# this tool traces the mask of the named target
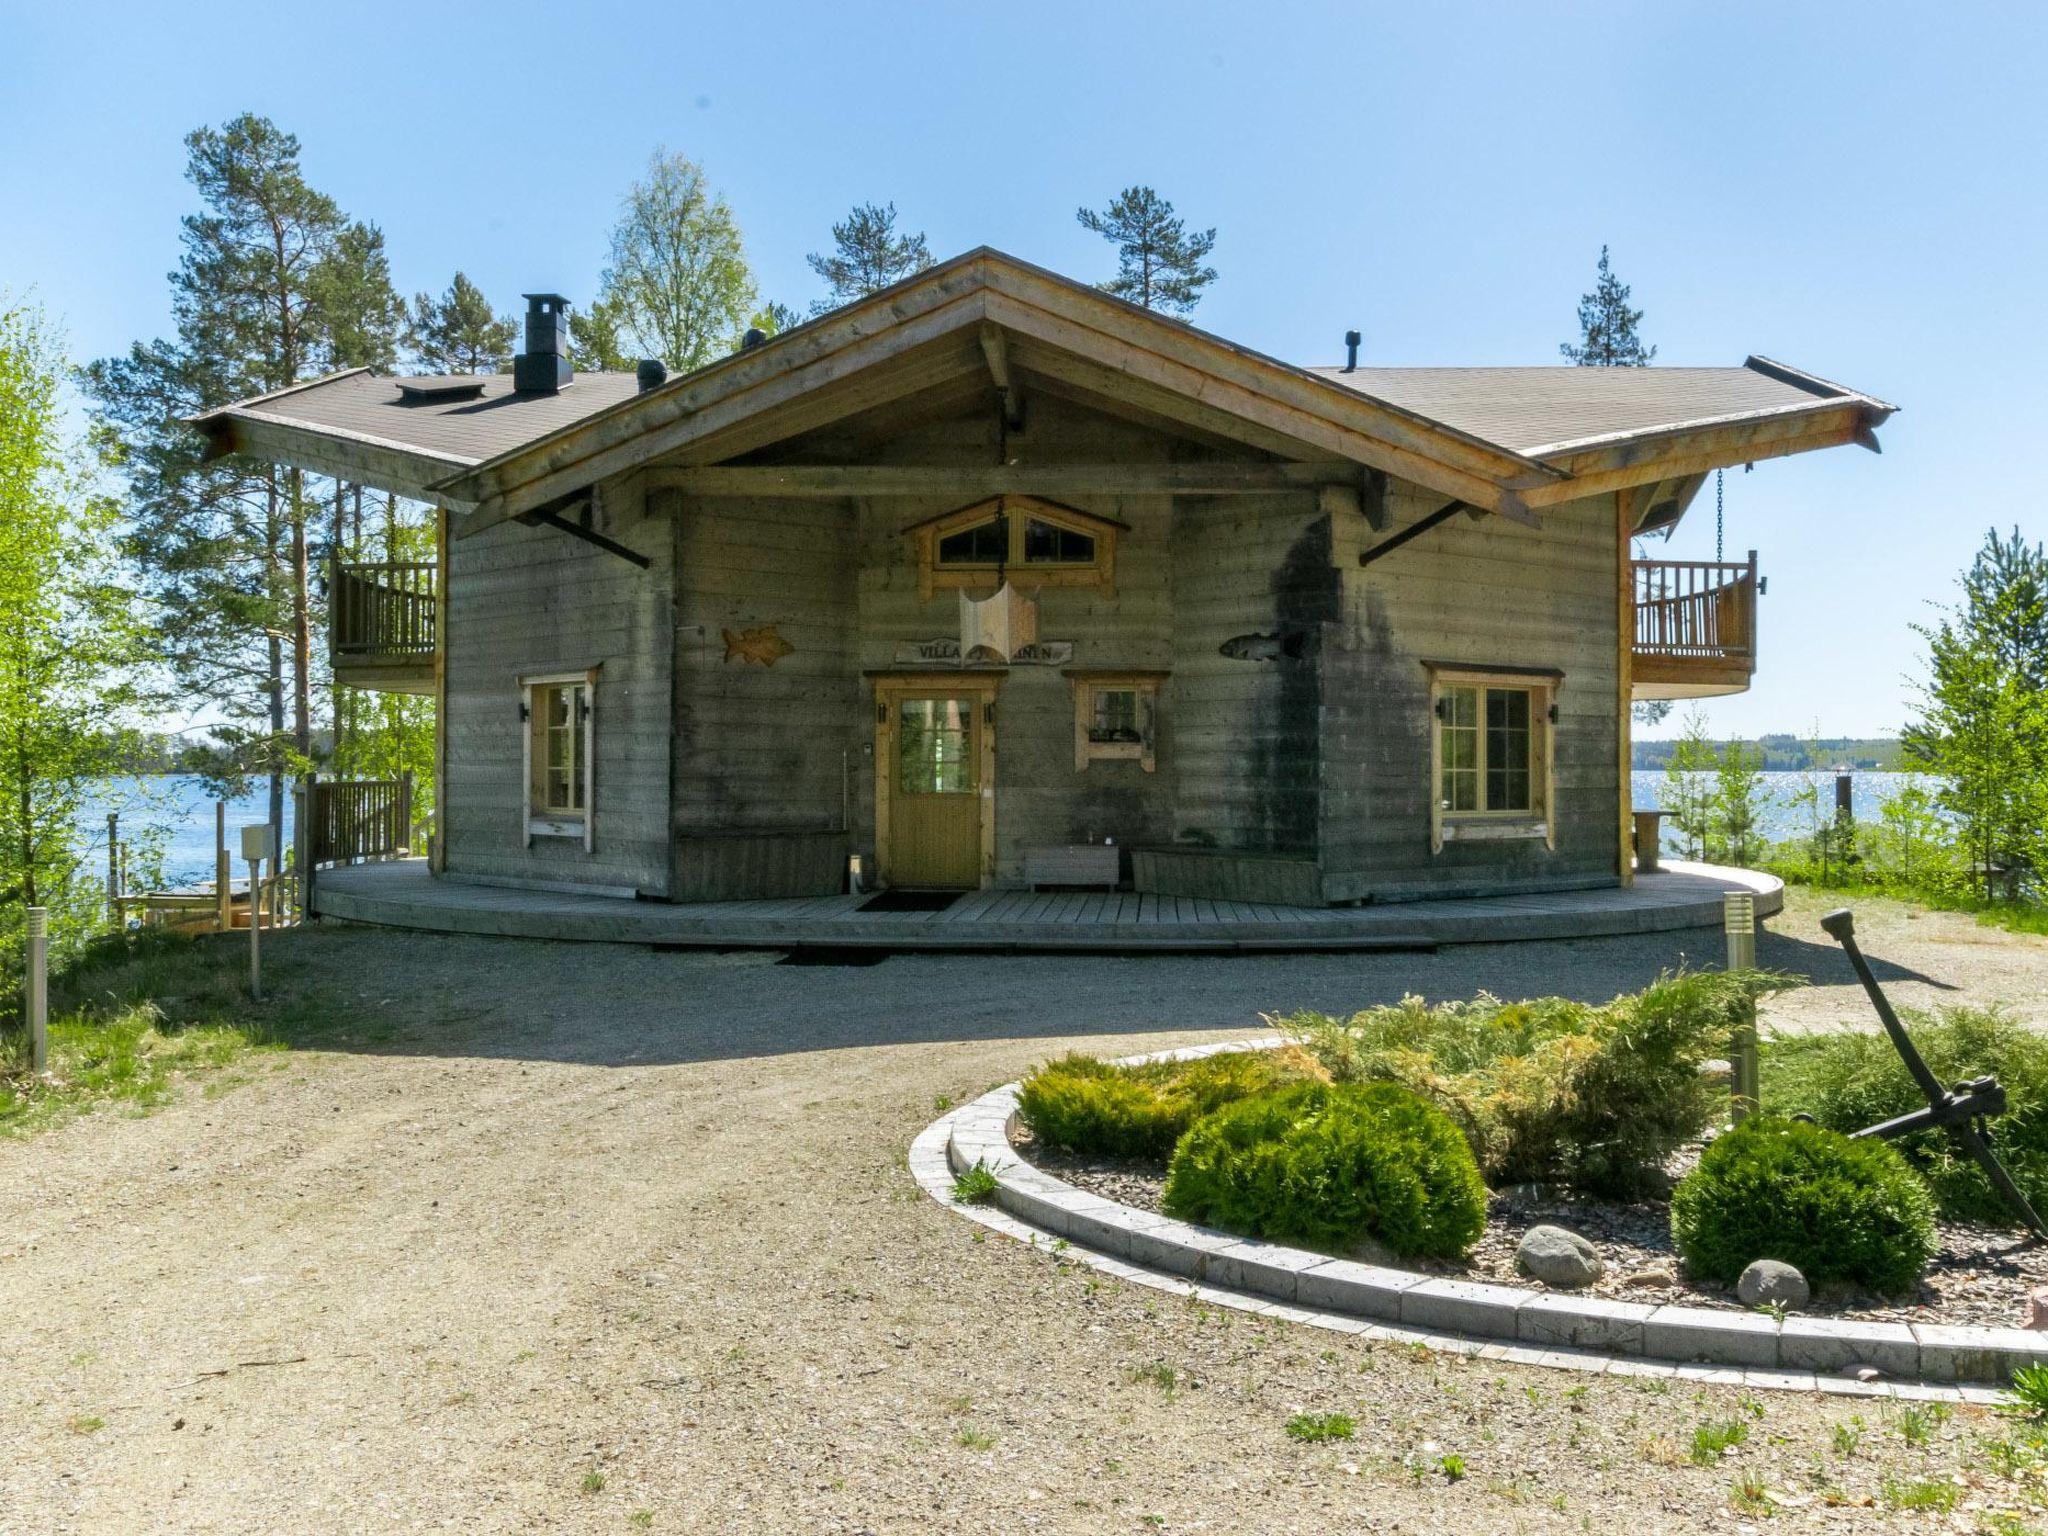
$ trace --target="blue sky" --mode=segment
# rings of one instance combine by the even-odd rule
[[[764,294],[803,307],[818,291],[802,259],[855,200],[891,200],[941,256],[985,242],[1082,278],[1107,275],[1112,253],[1073,219],[1133,181],[1155,185],[1193,222],[1217,225],[1219,279],[1196,317],[1207,328],[1300,363],[1338,360],[1345,328],[1362,328],[1367,359],[1384,364],[1552,363],[1605,241],[1666,363],[1735,363],[1757,350],[1900,403],[1880,457],[1849,448],[1728,476],[1728,550],[1759,549],[1769,577],[1756,688],[1705,709],[1715,732],[1877,733],[1901,721],[1919,651],[1908,626],[1943,599],[1990,522],[2045,532],[2027,468],[2043,416],[2047,15],[2040,7],[1139,5],[551,4],[55,6],[0,0],[8,76],[0,111],[0,288],[31,293],[63,321],[81,358],[166,330],[187,129],[254,109],[300,135],[309,179],[386,232],[400,288],[440,290],[461,266],[504,308],[535,287],[590,297],[619,194],[658,143],[697,157],[737,210]],[[1669,550],[1674,557],[1712,557],[1711,487]]]

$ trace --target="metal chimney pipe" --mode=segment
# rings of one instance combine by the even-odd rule
[[[1347,351],[1347,360],[1343,371],[1348,373],[1357,370],[1358,354],[1362,339],[1361,332],[1355,329],[1346,331],[1344,339]]]

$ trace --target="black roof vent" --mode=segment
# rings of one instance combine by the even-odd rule
[[[529,302],[525,319],[525,351],[514,358],[514,387],[520,394],[553,394],[574,378],[568,356],[568,301],[558,294],[532,293],[521,295]]]
[[[740,351],[751,350],[764,344],[770,339],[766,331],[757,327],[750,328],[744,333],[741,343]]]
[[[1362,339],[1361,331],[1355,330],[1346,331],[1344,339],[1347,351],[1347,360],[1343,371],[1348,373],[1356,370],[1358,362],[1358,354]]]
[[[658,388],[666,381],[667,375],[665,364],[659,359],[641,359],[636,366],[636,381],[639,392],[645,392]]]
[[[401,404],[413,405],[456,402],[475,399],[481,395],[488,381],[485,377],[476,375],[403,376],[394,381],[399,392]]]

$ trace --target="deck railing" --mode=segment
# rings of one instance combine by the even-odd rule
[[[315,776],[307,780],[305,859],[310,866],[396,856],[411,848],[413,781],[408,773],[392,780],[323,780]]]
[[[434,562],[336,562],[332,563],[329,595],[331,648],[336,657],[367,661],[432,657],[436,642],[436,568]]]
[[[1754,660],[1757,559],[1753,550],[1745,562],[1634,561],[1635,628],[1634,651],[1639,656],[1705,660]]]

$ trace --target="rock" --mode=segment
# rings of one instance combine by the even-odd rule
[[[1746,1267],[1737,1281],[1737,1296],[1744,1305],[1752,1307],[1775,1304],[1791,1311],[1803,1309],[1811,1299],[1810,1287],[1801,1272],[1791,1264],[1769,1259],[1759,1259]]]
[[[1883,1378],[1883,1372],[1878,1368],[1867,1365],[1852,1365],[1842,1369],[1838,1374],[1843,1377],[1866,1383],[1874,1382]]]
[[[1653,1267],[1633,1271],[1622,1277],[1623,1286],[1634,1288],[1673,1287],[1679,1283],[1676,1271],[1667,1267]]]
[[[1604,1265],[1594,1245],[1583,1236],[1555,1225],[1541,1224],[1529,1228],[1517,1246],[1517,1269],[1548,1285],[1562,1289],[1581,1289],[1601,1277]]]
[[[2041,1330],[2048,1329],[2048,1288],[2038,1288],[2031,1291],[2028,1297],[2026,1313],[2023,1325],[2026,1329]]]

